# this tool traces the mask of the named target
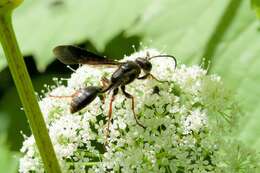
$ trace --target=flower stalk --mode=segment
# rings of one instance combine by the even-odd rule
[[[11,18],[13,9],[17,6],[23,1],[19,0],[0,0],[0,39],[7,61],[19,95],[25,111],[31,129],[33,134],[40,154],[45,168],[45,171],[49,173],[59,173],[61,172],[58,161],[55,154],[47,129],[35,95],[34,89],[24,62],[23,57],[19,48],[12,25],[12,21]]]

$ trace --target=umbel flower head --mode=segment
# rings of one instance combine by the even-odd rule
[[[109,78],[116,69],[107,67],[96,67],[85,65],[78,68],[67,81],[67,86],[60,84],[46,94],[39,102],[42,111],[58,158],[62,168],[63,172],[73,172],[77,173],[92,172],[100,173],[104,172],[143,173],[151,172],[182,173],[220,173],[257,172],[259,162],[255,154],[232,138],[233,128],[239,113],[237,105],[231,92],[226,90],[220,77],[216,75],[209,75],[199,66],[190,66],[180,65],[174,70],[174,60],[167,58],[156,58],[151,61],[153,68],[151,73],[161,80],[165,80],[169,82],[161,83],[153,79],[137,80],[126,86],[126,90],[134,96],[136,101],[135,108],[139,120],[146,128],[144,129],[136,124],[131,107],[131,101],[119,92],[113,104],[113,110],[109,136],[106,144],[106,125],[108,118],[109,102],[111,94],[106,93],[105,97],[98,97],[84,109],[74,114],[70,114],[70,98],[58,97],[71,95],[81,88],[88,86],[101,86],[100,81],[103,76]],[[19,171],[24,173],[35,172],[39,173],[44,172],[43,164],[40,158],[33,136],[28,136],[25,140],[21,149],[24,155],[20,160],[20,166]],[[136,59],[138,57],[145,57],[147,52],[152,56],[162,54],[156,50],[152,49],[146,49],[123,59],[123,61]]]

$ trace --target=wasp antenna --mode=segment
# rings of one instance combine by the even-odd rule
[[[155,55],[157,56],[153,56],[147,59],[150,60],[154,58],[167,57],[172,58],[174,60],[175,64],[174,66],[176,66],[174,68],[178,67],[177,66],[177,61],[175,57],[171,55]]]

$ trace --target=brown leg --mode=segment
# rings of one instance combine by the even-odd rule
[[[163,81],[158,79],[153,75],[150,73],[149,72],[149,76],[151,76],[151,78],[161,83],[165,83],[165,82],[169,83],[169,81]]]
[[[117,88],[113,90],[113,92],[112,96],[110,100],[109,108],[108,119],[106,132],[105,137],[106,135],[105,144],[107,144],[107,139],[109,135],[109,130],[112,117],[112,113],[113,103],[114,100],[116,95],[117,95],[118,91],[118,88]]]
[[[109,83],[110,83],[109,79],[107,79],[104,75],[101,79],[102,87],[104,88],[108,87]]]
[[[134,107],[135,103],[135,100],[133,96],[125,91],[125,86],[121,86],[121,89],[124,95],[128,98],[132,100],[132,110],[136,123],[140,126],[144,128],[146,127],[140,123],[137,118]]]
[[[150,73],[148,73],[143,76],[136,78],[140,80],[148,79],[146,78],[150,77],[155,80],[161,83],[167,82],[168,83],[170,82],[168,81],[163,81],[158,79],[153,75]]]
[[[110,83],[109,79],[107,79],[104,75],[101,79],[101,80],[102,87],[103,89],[108,87]],[[104,93],[102,99],[102,104],[105,104],[106,95],[105,97]]]

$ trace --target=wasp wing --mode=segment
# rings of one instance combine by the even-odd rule
[[[62,45],[55,47],[53,50],[53,52],[57,58],[59,60],[63,63],[68,65],[71,64],[80,64],[99,65],[119,65],[122,63],[117,61],[105,58],[105,57],[95,54],[86,50],[75,46],[69,45]]]

